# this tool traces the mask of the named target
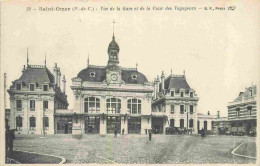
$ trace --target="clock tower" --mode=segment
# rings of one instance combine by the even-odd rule
[[[107,52],[109,57],[108,59],[108,63],[106,67],[106,82],[109,83],[115,84],[119,84],[123,82],[121,79],[122,72],[121,67],[117,64],[119,64],[119,51],[120,49],[117,43],[116,44],[114,33],[113,35],[112,40],[109,45],[108,50]]]

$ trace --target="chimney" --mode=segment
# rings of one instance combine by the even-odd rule
[[[165,87],[164,88],[165,76],[163,71],[162,70],[161,81],[161,90],[164,95],[164,91]]]
[[[61,79],[61,75],[60,68],[58,66],[57,77],[58,75],[57,80],[57,87],[61,87],[60,81]]]
[[[210,111],[208,111],[208,115],[210,115]]]
[[[157,97],[157,93],[156,84],[157,86],[156,82],[156,78],[155,78],[153,83],[154,85],[154,99],[158,98]]]
[[[55,86],[58,86],[58,70],[57,63],[55,63],[55,67],[53,68],[54,76]]]
[[[217,118],[220,118],[220,111],[217,111]]]
[[[62,91],[65,95],[66,91],[66,82],[65,75],[63,75],[63,80],[62,78],[63,85],[63,89]]]
[[[156,90],[157,96],[158,98],[159,88],[159,84],[160,82],[159,75],[157,75],[156,84]]]

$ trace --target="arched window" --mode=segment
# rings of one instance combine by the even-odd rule
[[[35,130],[36,124],[36,118],[34,117],[30,117],[30,130]]]
[[[128,112],[131,114],[141,114],[141,100],[137,99],[129,99],[128,102]]]
[[[18,116],[17,118],[16,116],[16,128],[17,130],[21,130],[21,129],[23,125],[22,121],[22,117]]]
[[[91,97],[87,97],[89,98],[85,98],[84,101],[84,112],[86,113],[96,111],[100,111],[100,100],[99,98]]]
[[[107,102],[106,106],[107,110],[107,112],[112,113],[120,113],[121,107],[121,100],[116,98],[110,98],[105,102]]]

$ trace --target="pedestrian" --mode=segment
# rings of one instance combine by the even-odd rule
[[[205,131],[203,127],[201,130],[201,137],[204,137],[205,135]]]
[[[147,136],[147,129],[145,129],[145,133]]]
[[[149,141],[151,141],[152,137],[152,133],[151,129],[147,132],[149,132]]]
[[[114,132],[114,137],[117,137],[117,127],[115,127]]]
[[[122,130],[122,135],[124,135],[124,127]]]
[[[8,148],[9,150],[9,126],[6,127],[5,136],[5,153],[6,161],[8,156],[9,158]]]

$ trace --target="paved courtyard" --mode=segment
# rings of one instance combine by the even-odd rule
[[[21,150],[40,153],[60,156],[66,158],[67,162],[65,163],[106,163],[110,164],[115,163],[127,163],[131,164],[135,163],[140,164],[156,164],[160,163],[164,164],[179,163],[227,163],[231,164],[236,163],[256,163],[255,159],[249,159],[232,155],[231,151],[236,147],[243,142],[251,144],[254,144],[256,137],[222,136],[207,136],[205,139],[198,136],[160,135],[153,135],[152,141],[149,141],[147,135],[120,135],[115,139],[112,134],[104,137],[98,135],[84,135],[82,139],[79,140],[72,138],[72,135],[47,135],[46,138],[40,138],[40,136],[32,135],[17,135],[16,139],[14,142],[14,148],[17,150]],[[252,146],[251,150],[256,151],[254,146]]]

